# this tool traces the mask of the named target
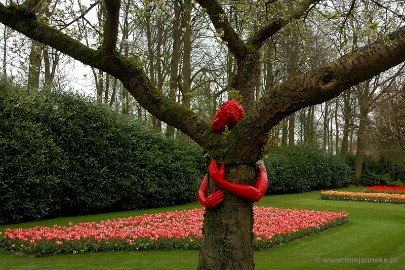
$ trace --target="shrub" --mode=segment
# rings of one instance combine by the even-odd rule
[[[363,162],[363,166],[361,182],[362,186],[379,185],[390,185],[390,183],[394,182],[394,185],[399,185],[398,181],[399,182],[403,183],[402,179],[405,179],[405,170],[399,166],[391,163],[387,160],[382,157],[381,158],[377,158],[370,156],[365,156]],[[346,155],[346,161],[354,171],[355,163],[355,155],[351,154]]]
[[[397,187],[402,187],[404,186],[402,182],[399,180],[396,181],[388,182],[388,186]]]
[[[364,186],[369,186],[382,185],[382,186],[386,185],[390,182],[392,181],[389,175],[388,174],[380,175],[382,174],[377,174],[371,171],[368,171],[362,175],[361,184]]]
[[[205,162],[200,149],[197,145],[168,139],[150,130],[129,116],[124,116],[79,95],[53,90],[31,91],[11,85],[5,81],[0,81],[0,90],[0,180],[0,224],[35,220],[64,215],[76,215],[116,210],[126,210],[178,204],[193,201],[203,174],[201,167]]]
[[[337,156],[310,146],[287,146],[274,149],[265,161],[268,170],[269,184],[268,193],[287,193],[304,192],[308,191],[329,188],[338,188],[346,186],[350,182],[351,172],[350,168],[345,161]]]

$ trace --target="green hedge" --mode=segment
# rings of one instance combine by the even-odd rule
[[[115,112],[79,95],[52,90],[31,91],[14,86],[3,80],[0,85],[0,224],[28,221],[60,216],[76,215],[108,211],[137,209],[171,205],[194,201],[199,183],[203,177],[205,161],[201,149],[194,144],[168,139],[130,118]]]
[[[337,156],[310,146],[301,146],[292,146],[278,147],[273,150],[265,161],[268,173],[269,183],[268,193],[274,193],[278,194],[285,193],[296,193],[329,188],[338,188],[347,186],[351,179],[351,170],[344,160]]]
[[[130,118],[115,112],[79,95],[52,90],[30,91],[26,89],[14,86],[2,79],[0,88],[0,224],[37,220],[53,217],[164,206],[194,201],[199,184],[205,171],[206,162],[201,153],[201,149],[194,144],[168,139]],[[274,149],[265,162],[269,173],[269,193],[280,193],[303,192],[316,189],[336,188],[346,186],[351,176],[349,167],[338,157],[310,147],[290,146]]]

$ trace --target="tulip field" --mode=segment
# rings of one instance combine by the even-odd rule
[[[405,194],[405,187],[401,187],[383,186],[370,186],[364,188],[364,192],[383,193],[390,193],[401,194]]]
[[[31,254],[42,255],[47,254],[96,252],[105,251],[129,251],[159,249],[198,249],[202,238],[202,230],[204,209],[199,208],[188,210],[174,211],[136,216],[98,222],[88,222],[75,224],[71,223],[66,226],[55,225],[51,227],[39,226],[24,229],[20,228],[6,229],[4,234],[0,234],[0,245],[7,250],[24,254]],[[254,207],[254,216],[255,222],[253,230],[256,237],[254,242],[256,249],[260,249],[279,244],[323,230],[347,222],[348,216],[347,212],[311,211],[312,210],[280,209],[272,207]]]
[[[196,269],[198,262],[201,224],[204,210],[196,203],[160,208],[74,217],[69,217],[25,223],[0,226],[2,246],[0,250],[0,269],[15,270],[112,270],[140,269],[145,270],[183,270]],[[402,204],[321,200],[318,191],[306,193],[264,196],[260,202],[255,204],[255,247],[254,258],[256,270],[323,269],[377,269],[381,270],[402,269],[405,264],[405,231],[404,224],[405,208]],[[395,263],[389,264],[339,264],[327,262],[332,258],[386,258]],[[339,191],[362,192],[362,187],[340,189]],[[342,226],[333,226],[345,222]]]
[[[328,191],[321,191],[321,198],[327,200],[337,200],[360,201],[374,202],[383,203],[390,203],[405,204],[405,194],[403,193],[401,194],[389,192],[358,192],[338,191],[330,190]]]

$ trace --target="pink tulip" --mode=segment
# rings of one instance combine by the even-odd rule
[[[70,221],[67,226],[55,225],[51,227],[39,226],[26,229],[6,229],[3,239],[8,248],[16,250],[19,245],[23,244],[19,251],[24,252],[33,251],[29,247],[38,247],[40,243],[43,248],[40,252],[47,248],[53,252],[59,248],[60,252],[68,250],[75,252],[75,247],[91,246],[91,243],[99,243],[95,248],[102,245],[107,246],[113,243],[129,248],[134,246],[139,241],[146,241],[151,243],[166,239],[170,241],[193,244],[198,239],[202,239],[202,231],[204,208],[179,211],[137,216],[103,221],[98,223],[93,222],[74,224]],[[331,212],[290,209],[281,209],[269,207],[254,207],[254,218],[255,222],[253,230],[257,241],[261,242],[270,243],[276,235],[290,237],[295,234],[320,230],[339,221],[345,221],[348,216],[346,212],[335,213]]]

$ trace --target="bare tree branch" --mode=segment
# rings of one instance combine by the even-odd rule
[[[395,11],[390,9],[384,5],[374,0],[371,0],[371,2],[372,2],[379,7],[383,8],[389,12],[393,14],[399,18],[403,21],[405,21],[405,16],[402,14],[400,14]]]
[[[278,17],[274,18],[268,23],[258,30],[248,41],[248,45],[252,45],[256,50],[260,49],[265,41],[269,38],[275,34],[290,22],[294,19],[297,19],[303,16],[310,7],[321,0],[305,0],[300,3],[299,7],[294,10],[289,14],[284,15],[284,17]]]
[[[355,8],[356,0],[352,0],[350,7],[347,13],[344,18],[344,22],[343,20],[341,30],[342,32],[345,25],[346,25],[347,19],[351,16],[354,9]]]
[[[224,34],[220,37],[223,41],[227,42],[227,46],[237,59],[241,59],[247,52],[247,48],[245,43],[243,41],[235,31],[229,22],[225,12],[217,0],[197,0],[201,7],[205,8],[207,13],[208,14],[213,25],[218,32],[222,32]]]
[[[273,119],[281,120],[282,118],[269,116],[278,112],[286,112],[291,113],[306,106],[318,104],[328,100],[338,95],[345,90],[363,81],[367,80],[384,71],[405,61],[405,25],[387,37],[391,40],[389,41],[377,42],[352,53],[348,54],[325,66],[319,68],[311,72],[294,77],[290,79],[271,91],[260,100],[257,109],[261,115],[265,115],[266,121]],[[297,103],[291,102],[295,100],[302,100]],[[267,123],[270,127],[274,124]],[[369,72],[361,72],[366,69]]]
[[[102,47],[105,53],[112,54],[115,50],[118,37],[119,19],[120,6],[121,0],[104,0],[106,10],[105,21],[103,29],[104,34],[103,35],[104,38]]]
[[[100,3],[101,2],[98,1],[94,2],[94,3],[90,5],[91,6],[79,16],[70,22],[66,24],[62,27],[59,29],[62,30],[68,27],[79,20],[80,19],[84,18],[85,15],[89,12],[96,6],[100,4]]]
[[[243,119],[234,129],[244,125],[256,127],[250,129],[241,127],[245,139],[249,140],[252,150],[260,147],[254,146],[253,142],[261,143],[261,137],[264,132],[268,131],[285,117],[302,108],[324,102],[337,96],[344,91],[361,82],[365,81],[382,72],[405,61],[405,26],[403,26],[388,36],[389,40],[374,43],[367,46],[362,49],[346,55],[327,65],[319,68],[311,72],[293,77],[271,90],[258,101],[255,108],[249,113],[247,119]],[[236,146],[233,151],[242,151]],[[248,156],[253,154],[245,152],[243,155]],[[244,142],[239,141],[242,146]],[[239,136],[236,132],[234,136]]]

